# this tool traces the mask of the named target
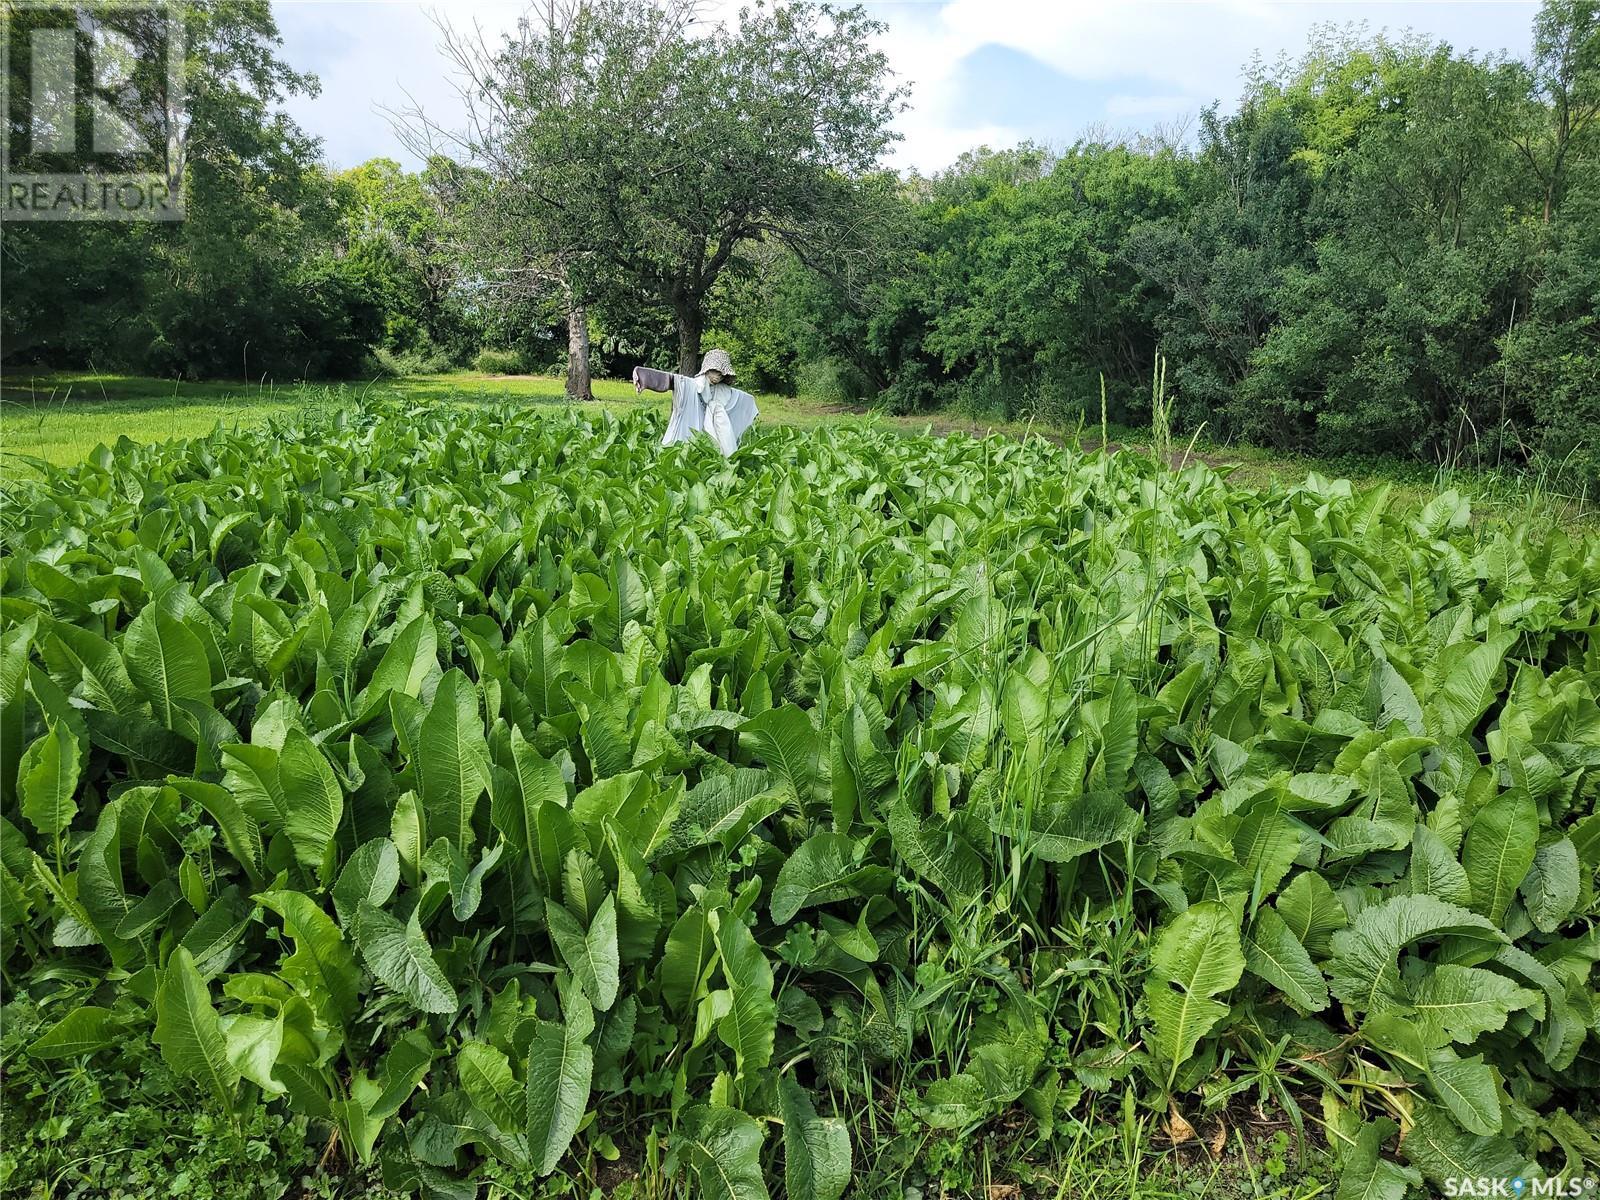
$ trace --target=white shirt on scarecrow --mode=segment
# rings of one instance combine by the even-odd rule
[[[673,395],[672,409],[662,446],[688,440],[698,432],[709,436],[724,456],[730,456],[759,413],[752,395],[732,386],[734,371],[728,354],[723,349],[712,349],[704,356],[699,374],[691,376],[638,367],[632,373],[636,390],[671,391]]]

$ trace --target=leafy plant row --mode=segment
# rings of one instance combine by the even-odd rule
[[[1021,1160],[1076,1124],[1133,1104],[1180,1141],[1195,1124],[1274,1106],[1339,1156],[1345,1194],[1391,1198],[1454,1178],[1576,1171],[1595,1161],[1600,739],[1600,543],[1548,531],[1482,532],[1453,492],[1414,513],[1314,476],[1292,491],[1246,492],[1201,466],[1170,473],[1135,455],[1086,455],[1035,441],[903,438],[865,427],[765,432],[728,463],[698,444],[660,451],[651,420],[373,406],[163,446],[101,448],[81,467],[6,484],[0,666],[0,856],[6,981],[52,1015],[29,1055],[107,1070],[113,1047],[144,1038],[220,1113],[264,1100],[400,1190],[466,1196],[477,1177],[534,1178],[617,1158],[641,1176],[685,1178],[695,1196],[835,1198],[870,1161],[880,1110],[907,1114],[941,1140],[991,1131]]]

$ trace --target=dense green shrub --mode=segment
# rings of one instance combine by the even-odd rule
[[[516,350],[496,350],[487,348],[478,352],[473,361],[473,369],[482,373],[495,374],[527,374],[527,364],[523,352]]]

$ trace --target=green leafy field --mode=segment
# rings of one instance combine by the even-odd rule
[[[218,1195],[282,1195],[288,1176],[401,1193],[751,1197],[1169,1194],[1400,1196],[1446,1190],[1451,1179],[1600,1175],[1596,869],[1600,867],[1600,540],[1548,528],[1482,529],[1453,491],[1416,510],[1312,475],[1299,487],[1238,488],[1200,464],[1176,473],[1135,454],[1086,454],[1035,439],[906,436],[868,425],[762,429],[727,463],[706,444],[659,448],[660,415],[378,403],[270,416],[265,428],[113,450],[4,484],[0,875],[4,904],[6,1191],[64,1195],[125,1152],[56,1106],[196,1111],[219,1132],[196,1149]]]

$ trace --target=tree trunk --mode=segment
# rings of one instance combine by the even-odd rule
[[[569,334],[569,348],[566,381],[566,393],[569,399],[580,401],[592,400],[590,369],[590,345],[585,307],[581,305],[574,305],[569,308],[568,318]]]
[[[703,319],[699,304],[696,300],[679,300],[675,307],[679,346],[679,358],[678,373],[688,375],[698,374],[702,351]]]

